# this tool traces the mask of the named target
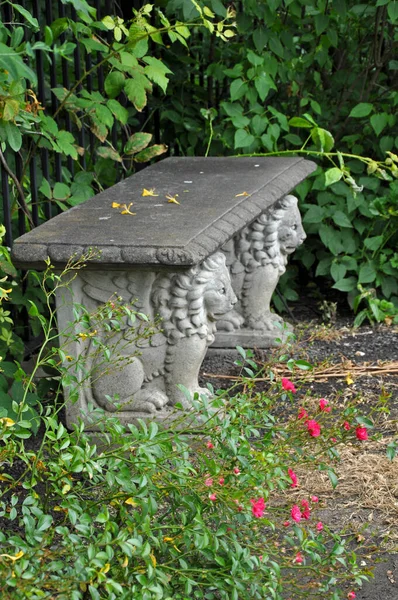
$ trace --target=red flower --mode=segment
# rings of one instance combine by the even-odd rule
[[[222,476],[220,479],[219,477],[219,484],[222,485],[224,484],[225,480]]]
[[[320,436],[321,430],[320,424],[316,421],[312,419],[313,420],[308,420],[306,423],[309,434],[313,437],[317,437]]]
[[[238,467],[234,467],[233,470],[234,474],[239,475],[240,473],[240,469]]]
[[[318,522],[316,525],[316,529],[319,531],[322,531],[323,529],[323,524],[322,522]]]
[[[262,517],[266,507],[265,503],[264,498],[259,498],[257,501],[253,499],[249,500],[252,505],[252,512],[255,517],[260,518]]]
[[[294,562],[299,564],[303,563],[304,558],[303,557],[301,553],[302,552],[297,552],[296,556],[294,560]]]
[[[290,526],[290,522],[291,521],[287,520],[283,522],[283,526],[286,527]]]
[[[347,596],[348,600],[354,600],[356,597],[356,593],[353,591],[352,591],[347,594]]]
[[[368,435],[367,428],[358,426],[356,429],[356,436],[358,440],[366,440],[368,439]]]
[[[215,493],[213,493],[209,495],[209,499],[212,501],[216,501],[217,498]]]
[[[206,444],[207,448],[209,449],[213,449],[214,447],[213,443],[210,441],[209,440]]]
[[[304,419],[308,418],[308,414],[304,408],[302,407],[300,407],[298,414],[298,419]]]
[[[291,518],[296,522],[300,522],[302,517],[302,514],[300,508],[296,505],[294,505],[291,510]]]
[[[293,470],[289,468],[288,470],[288,474],[292,482],[291,487],[297,487],[298,483],[297,476]]]
[[[306,519],[307,521],[310,517],[310,511],[308,508],[306,509],[302,512],[302,518]]]
[[[328,400],[321,398],[319,401],[319,406],[321,411],[328,412],[330,412],[332,407],[328,406]]]
[[[287,378],[282,377],[284,378],[281,379],[282,387],[285,391],[291,391],[292,393],[296,393],[297,390],[296,389],[293,383]]]
[[[213,479],[209,477],[205,479],[205,486],[210,487],[213,485]]]
[[[302,501],[301,499],[301,506],[304,508],[308,509],[309,507],[309,503],[307,499],[303,499]]]
[[[315,503],[319,502],[319,498],[317,496],[313,495],[312,497],[311,495],[311,501]]]
[[[348,431],[351,429],[350,423],[347,421],[346,420],[343,424],[343,428]]]

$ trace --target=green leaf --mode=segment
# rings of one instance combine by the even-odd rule
[[[126,94],[128,98],[133,104],[138,112],[141,112],[147,103],[147,97],[145,87],[141,84],[135,79],[129,79],[125,82],[124,89]]]
[[[102,158],[110,159],[118,162],[122,162],[122,159],[118,152],[112,148],[108,146],[102,146],[98,148],[97,147],[96,153]]]
[[[161,61],[155,57],[145,56],[142,60],[148,65],[143,69],[148,78],[153,81],[160,86],[164,93],[166,92],[167,86],[169,82],[166,75],[173,72]]]
[[[373,114],[370,120],[371,125],[377,136],[379,136],[388,123],[389,115],[385,113],[381,113],[377,114]]]
[[[361,283],[369,283],[373,282],[376,278],[377,273],[373,265],[369,263],[360,266],[359,271],[358,282]]]
[[[312,205],[305,214],[303,218],[303,222],[308,223],[319,223],[323,221],[325,214],[325,209],[322,207],[318,205]]]
[[[334,145],[334,138],[330,132],[322,128],[316,127],[311,130],[311,137],[317,148],[321,152],[330,152]]]
[[[333,488],[334,490],[338,484],[338,479],[336,475],[333,470],[328,470],[328,475]],[[338,553],[336,552],[335,552],[336,554]]]
[[[40,29],[39,24],[37,19],[32,16],[30,12],[18,4],[15,4],[11,3],[11,5],[14,9],[15,10],[23,16],[32,27],[34,32],[38,31]]]
[[[123,88],[125,80],[124,74],[119,71],[112,71],[106,78],[104,83],[105,89],[106,94],[111,98],[116,98],[121,92]]]
[[[291,127],[306,128],[313,128],[313,124],[305,119],[301,117],[293,117],[288,122]]]
[[[343,174],[343,173],[340,168],[335,167],[328,169],[325,173],[325,185],[328,186],[333,184],[337,182],[342,178]]]
[[[342,264],[337,262],[333,262],[331,266],[330,271],[331,275],[335,282],[342,280],[345,276],[347,270],[344,264]]]
[[[357,278],[355,277],[347,277],[349,278],[342,279],[335,283],[332,287],[343,292],[349,292],[355,290],[357,286]]]
[[[121,105],[118,101],[114,99],[110,99],[107,103],[107,107],[112,113],[118,121],[124,125],[127,124],[129,114],[126,108]]]
[[[110,16],[105,16],[102,20],[102,22],[108,30],[113,30],[115,27],[115,23],[114,19]]]
[[[256,48],[257,52],[261,53],[263,51],[264,47],[268,40],[269,35],[267,31],[264,27],[261,26],[254,30],[252,34],[254,44]]]
[[[6,137],[6,141],[14,152],[18,152],[22,145],[22,137],[21,133],[19,129],[15,124],[8,121],[4,122],[4,120],[1,124],[4,130]]]
[[[349,115],[349,117],[358,118],[365,117],[369,115],[372,111],[374,107],[373,108],[373,104],[369,103],[359,103],[352,109]]]
[[[364,243],[365,247],[372,251],[376,251],[381,245],[383,243],[384,237],[383,235],[378,235],[380,236],[376,236],[370,237],[364,240]]]
[[[387,13],[393,24],[398,20],[398,1],[396,0],[389,1],[387,8]]]
[[[336,225],[337,225],[341,227],[345,227],[352,228],[353,226],[346,214],[341,211],[336,211],[332,214],[332,218]]]
[[[251,134],[249,134],[246,130],[242,129],[238,129],[235,133],[234,142],[234,147],[237,148],[244,148],[249,146],[255,141],[255,137]]]
[[[321,13],[317,15],[315,15],[314,19],[316,35],[319,36],[327,29],[329,22],[329,18],[326,14]]]
[[[150,142],[152,138],[152,134],[143,132],[139,132],[132,135],[127,141],[124,148],[124,152],[127,154],[135,154],[147,147]]]
[[[246,92],[248,88],[248,86],[246,82],[245,82],[240,78],[233,81],[230,87],[230,92],[231,100],[233,101],[237,100],[243,96]]]
[[[25,64],[21,56],[14,51],[14,50],[3,43],[0,43],[0,68],[9,74],[11,79],[15,81],[25,78],[29,80],[32,86],[37,86],[37,77],[34,71]]]
[[[63,200],[67,199],[70,195],[70,190],[69,186],[63,183],[57,182],[54,187],[53,194],[54,198],[58,200]]]
[[[255,87],[260,98],[263,103],[266,98],[270,89],[277,90],[276,86],[271,77],[267,73],[263,72],[259,74],[259,76],[255,78],[254,83]]]
[[[95,112],[97,117],[99,121],[105,125],[108,129],[111,129],[113,125],[114,121],[113,115],[112,114],[110,110],[105,106],[101,104],[97,104],[95,107]]]
[[[134,156],[134,161],[139,162],[147,162],[153,158],[162,154],[166,152],[168,148],[165,144],[157,144],[143,150]]]

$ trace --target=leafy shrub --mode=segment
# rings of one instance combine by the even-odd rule
[[[40,318],[45,340],[33,374],[23,380],[21,397],[14,401],[12,415],[3,410],[0,417],[0,454],[2,462],[0,502],[1,533],[0,582],[1,595],[11,600],[49,598],[64,600],[132,599],[145,600],[200,598],[281,598],[285,596],[341,599],[347,585],[358,587],[371,573],[360,568],[346,537],[316,521],[317,497],[291,495],[297,484],[296,470],[305,467],[327,471],[334,487],[337,483],[332,464],[339,457],[338,444],[366,439],[373,422],[357,414],[355,407],[347,405],[341,414],[323,398],[316,408],[304,398],[297,402],[295,386],[286,378],[276,382],[272,363],[263,370],[270,384],[267,393],[255,392],[255,376],[262,376],[250,352],[239,348],[242,378],[229,392],[218,391],[211,401],[205,396],[191,398],[194,413],[176,420],[171,427],[141,420],[123,427],[116,416],[106,418],[102,410],[92,407],[84,419],[95,423],[100,432],[92,434],[81,421],[68,432],[60,417],[63,406],[61,384],[77,392],[76,370],[85,368],[83,356],[71,361],[66,347],[57,349],[51,323],[55,316],[50,303],[50,323]],[[70,325],[70,335],[76,335],[76,327],[95,341],[94,323],[114,324],[126,313],[132,320],[136,315],[129,308],[110,300],[91,316],[80,306],[75,306],[76,322]],[[47,364],[59,373],[51,402],[37,401],[35,417],[29,414],[28,392],[34,388],[35,370]],[[49,267],[43,278],[43,287],[49,299],[83,263],[70,263],[64,280]],[[280,356],[290,369],[309,369],[310,364]],[[37,440],[29,439],[39,414],[40,434]],[[103,348],[104,361],[108,361],[107,348]],[[307,581],[304,591],[300,581]]]

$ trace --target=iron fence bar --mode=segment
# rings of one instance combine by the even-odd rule
[[[4,225],[6,230],[4,238],[5,245],[11,248],[13,239],[12,234],[11,206],[10,191],[9,189],[8,174],[3,164],[1,164],[2,195],[3,197],[3,213]]]
[[[62,80],[63,86],[66,90],[70,90],[69,66],[68,61],[64,58],[61,59],[62,71]],[[64,120],[65,118],[65,128],[68,132],[72,132],[72,126],[71,119],[69,113],[65,110]],[[71,156],[67,156],[67,160],[66,160],[68,169],[73,176],[74,170],[74,162]],[[65,6],[61,1],[58,3],[59,13],[59,17],[62,18],[66,17]],[[65,34],[61,34],[59,39],[63,42],[67,40]]]
[[[82,72],[81,66],[82,64],[82,58],[80,50],[80,46],[77,39],[76,42],[76,46],[74,52],[74,67],[75,77],[78,82],[81,78]],[[85,142],[85,130],[84,125],[79,129],[78,127],[78,140],[79,146],[84,149],[83,155],[79,156],[79,161],[81,165],[84,170],[86,169]],[[71,15],[73,20],[76,21],[77,15],[75,8],[72,7]],[[80,91],[82,89],[82,85],[80,83],[77,87],[77,91]],[[82,113],[78,113],[78,115]]]
[[[23,187],[23,182],[22,184],[23,176],[23,161],[21,156],[19,152],[16,152],[14,156],[15,156],[15,173],[17,178],[20,183],[21,187]],[[26,231],[26,217],[22,208],[18,205],[18,229],[19,235],[23,235]]]
[[[37,156],[33,155],[29,164],[30,176],[31,199],[32,205],[32,219],[35,226],[39,225],[38,195],[37,175],[36,162],[36,157]]]

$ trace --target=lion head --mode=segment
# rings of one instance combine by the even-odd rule
[[[153,285],[151,297],[153,307],[163,319],[163,329],[170,342],[173,343],[182,337],[187,337],[197,334],[202,338],[207,336],[211,342],[215,327],[215,321],[231,310],[237,301],[235,294],[232,288],[229,272],[227,268],[224,254],[218,252],[209,257],[200,264],[180,274],[165,275],[159,276]]]
[[[238,259],[244,266],[247,271],[251,271],[261,265],[271,264],[281,272],[284,272],[287,260],[287,255],[292,253],[302,243],[306,237],[301,221],[297,198],[291,195],[287,195],[276,203],[267,211],[262,214],[250,225],[243,230],[236,241],[236,254]]]

